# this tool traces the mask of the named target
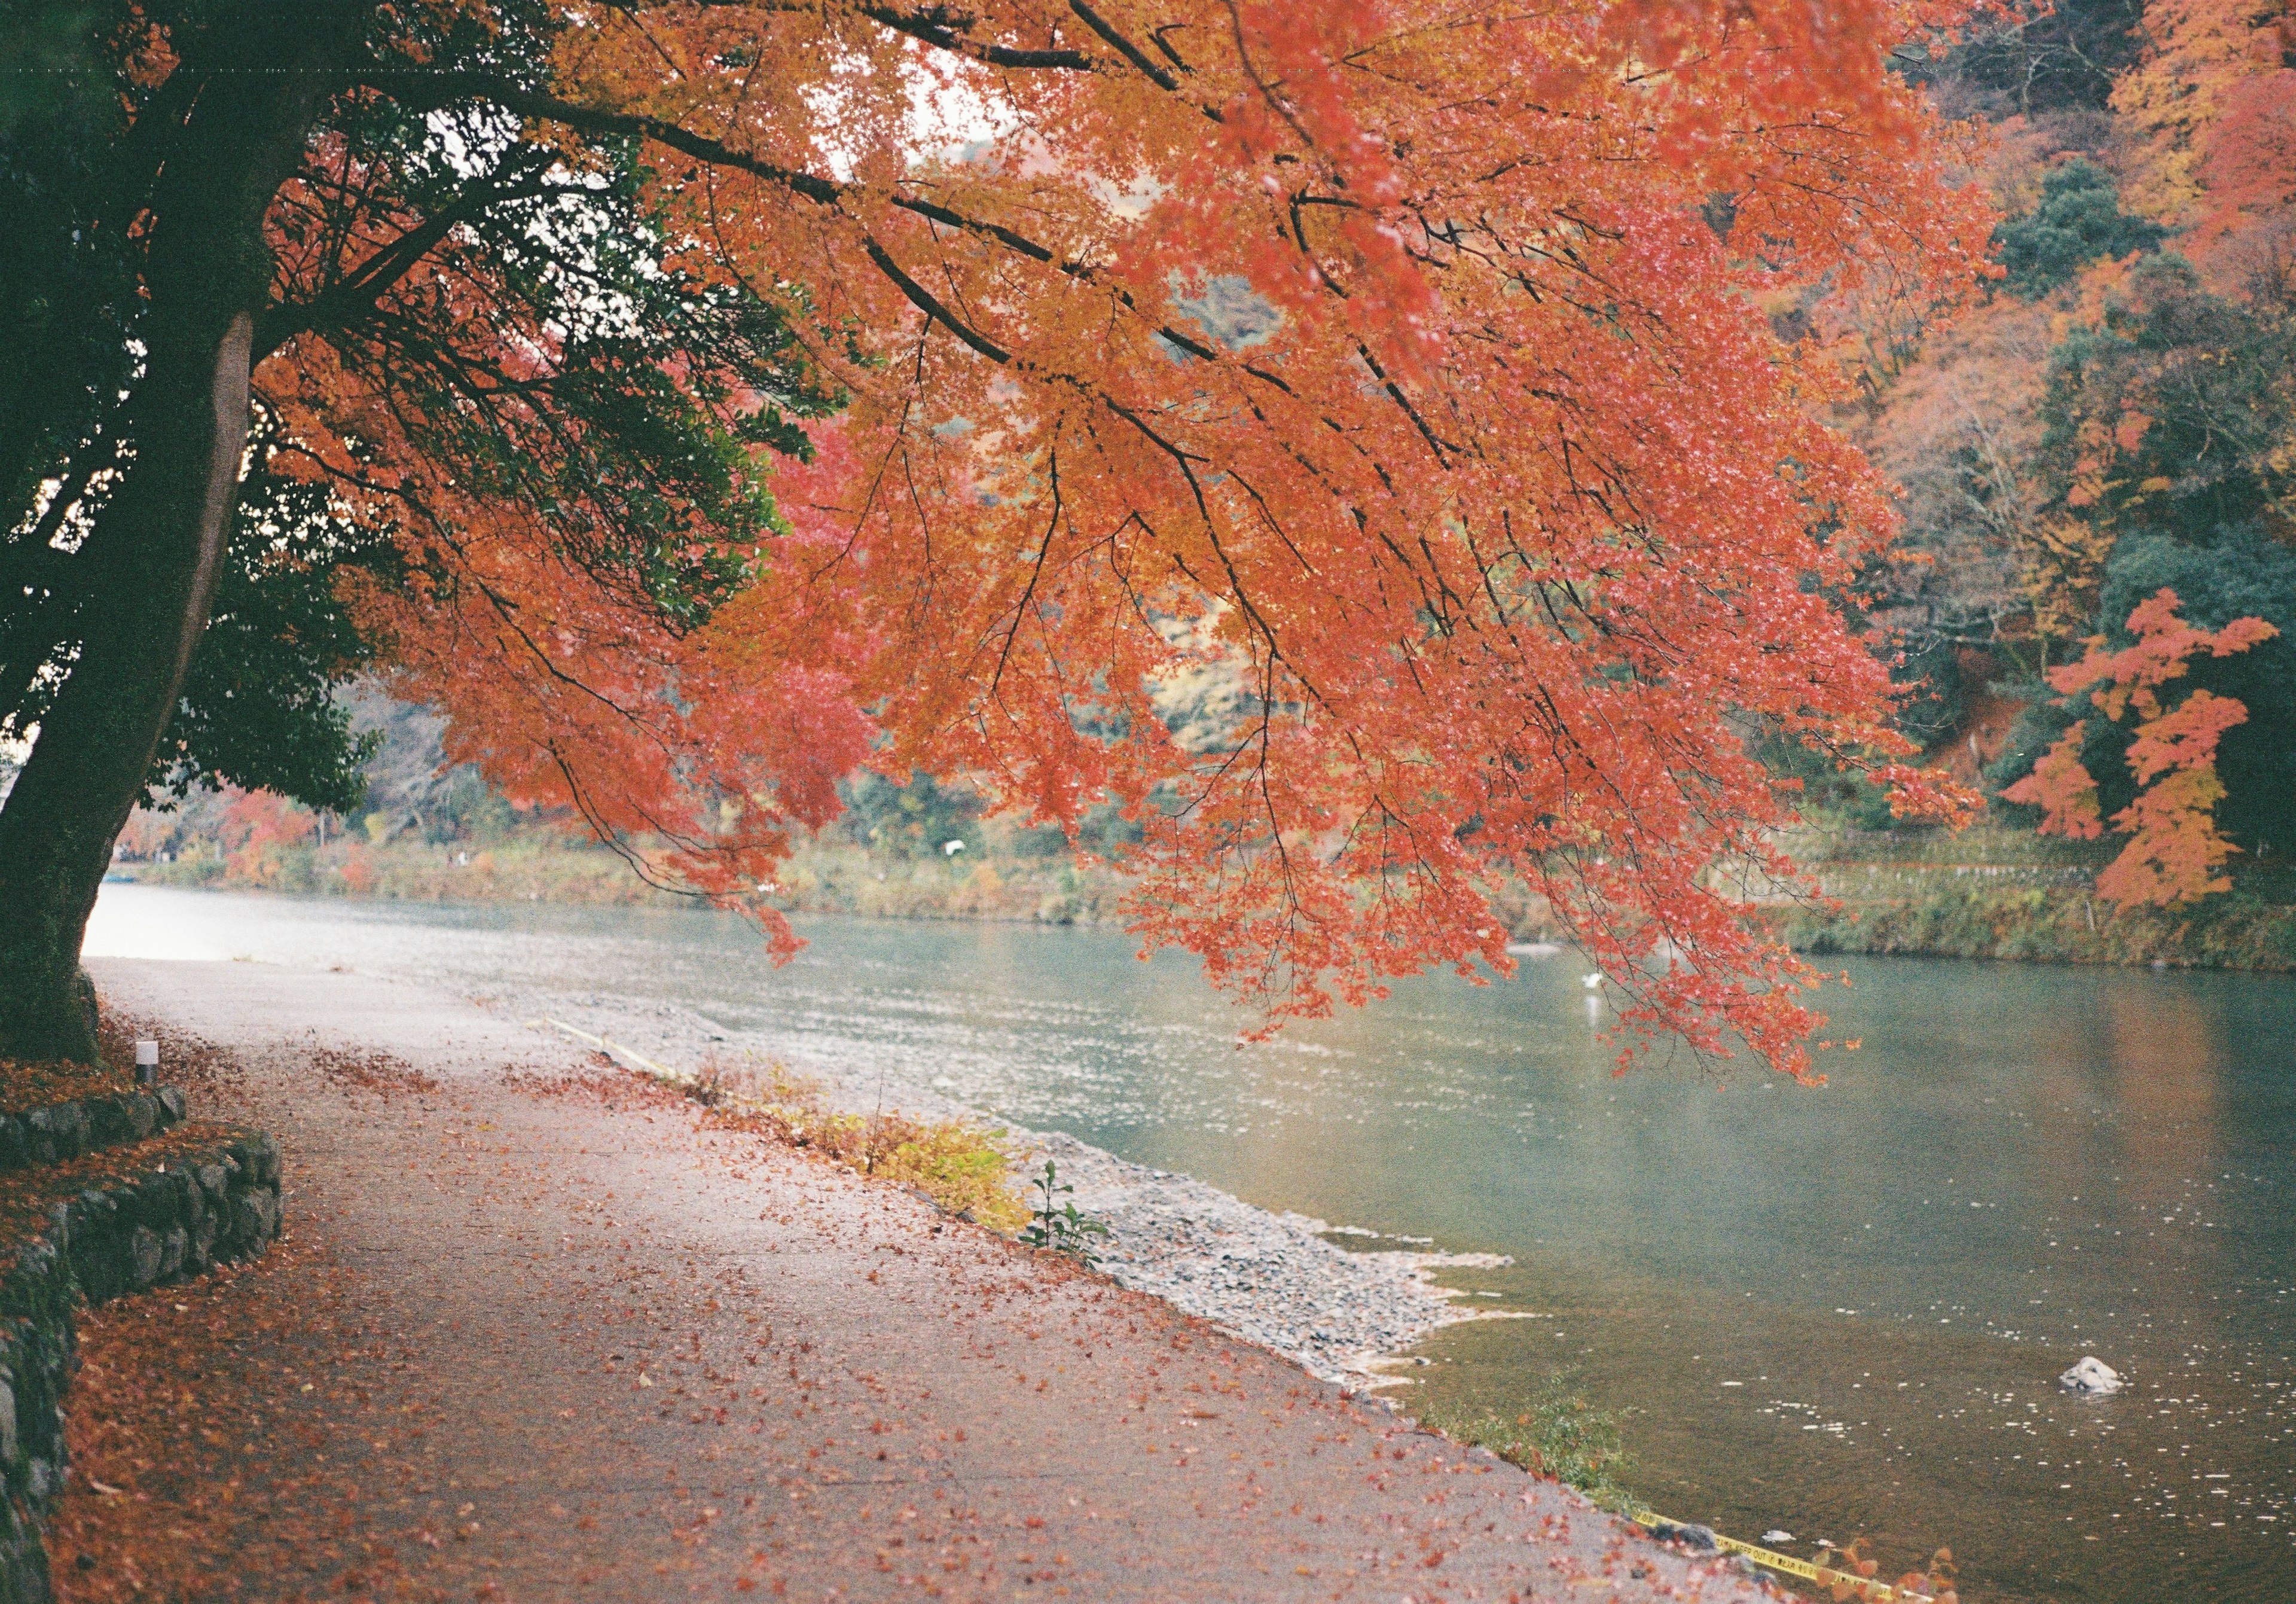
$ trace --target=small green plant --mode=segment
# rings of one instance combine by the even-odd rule
[[[1572,1372],[1551,1372],[1527,1410],[1510,1419],[1492,1412],[1437,1411],[1425,1423],[1456,1441],[1486,1449],[1529,1470],[1578,1488],[1603,1508],[1622,1509],[1631,1502],[1630,1495],[1616,1477],[1627,1466],[1617,1413],[1594,1408],[1575,1386]]]
[[[1021,1232],[1021,1240],[1030,1246],[1049,1248],[1075,1257],[1087,1268],[1096,1267],[1097,1260],[1089,1250],[1089,1238],[1110,1234],[1107,1225],[1081,1213],[1070,1200],[1054,1206],[1056,1195],[1073,1193],[1073,1184],[1058,1183],[1055,1161],[1046,1158],[1042,1174],[1029,1181],[1030,1189],[1038,1194],[1038,1203],[1032,1212],[1030,1224]]]

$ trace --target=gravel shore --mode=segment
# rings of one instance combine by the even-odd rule
[[[1004,1130],[1029,1171],[1050,1156],[1078,1208],[1109,1227],[1093,1248],[1101,1268],[1121,1286],[1149,1294],[1293,1361],[1321,1378],[1362,1388],[1395,1384],[1380,1371],[1391,1357],[1441,1327],[1488,1315],[1460,1306],[1432,1278],[1440,1267],[1486,1268],[1509,1262],[1493,1255],[1341,1247],[1330,1237],[1377,1238],[1299,1214],[1265,1211],[1197,1179],[1131,1163],[1064,1133],[1032,1131],[954,1101],[929,1086],[792,1061],[786,1067],[816,1083],[831,1104],[849,1110],[887,1109],[931,1119],[957,1119]],[[676,1071],[691,1070],[714,1057],[769,1057],[761,1043],[678,1005],[602,993],[532,992],[488,996],[487,1006],[530,1021],[562,1021]]]

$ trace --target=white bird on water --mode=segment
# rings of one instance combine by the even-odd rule
[[[1587,974],[1582,976],[1582,984],[1589,991],[1597,989],[1603,984],[1603,975],[1599,972]]]

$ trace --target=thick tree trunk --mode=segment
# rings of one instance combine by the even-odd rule
[[[274,5],[250,6],[226,57],[181,67],[208,75],[155,197],[144,337],[146,367],[129,404],[134,464],[99,515],[86,554],[105,579],[86,638],[0,816],[0,1057],[94,1059],[90,1016],[75,983],[85,926],[116,840],[137,802],[207,621],[234,514],[249,423],[248,398],[254,322],[264,308],[271,271],[261,226],[272,197],[298,163],[332,68],[357,44],[357,28],[342,9],[313,4],[293,17]]]
[[[87,642],[0,815],[0,904],[11,911],[0,944],[0,1057],[92,1059],[95,1043],[74,983],[84,930],[115,841],[141,794],[155,750],[208,615],[234,506],[246,431],[252,315],[242,310],[212,343],[203,376],[185,359],[181,372],[148,374],[144,388],[157,405],[139,422],[136,466],[104,513],[105,534],[132,534],[141,572],[120,576],[102,637]]]

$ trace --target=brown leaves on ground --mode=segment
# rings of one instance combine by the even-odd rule
[[[101,1049],[109,1065],[132,1065],[135,1040],[157,1040],[160,1044],[160,1082],[232,1095],[242,1083],[245,1074],[226,1052],[207,1041],[106,1005],[98,1032]],[[315,1045],[307,1049],[309,1067],[340,1089],[382,1093],[437,1091],[439,1081],[392,1054],[373,1050],[354,1050]],[[84,1072],[111,1076],[118,1084],[106,1084],[102,1090],[118,1090],[126,1085],[132,1069]],[[0,1112],[7,1108],[6,1092],[0,1090]]]
[[[521,1034],[457,1008],[438,1010],[439,1049],[426,1053],[397,997],[373,1032],[450,1089],[442,1096],[381,1098],[309,1072],[312,1037],[266,1023],[311,993],[278,977],[226,971],[245,995],[217,1008],[182,972],[139,971],[183,1013],[250,1036],[220,1107],[281,1138],[294,1238],[257,1267],[110,1304],[88,1317],[69,1422],[74,1465],[51,1543],[63,1603],[365,1600],[800,1598],[1256,1596],[1305,1565],[1318,1593],[1390,1597],[1398,1586],[1500,1598],[1548,1575],[1612,1577],[1623,1598],[1652,1599],[1688,1579],[1680,1558],[1643,1553],[1666,1581],[1634,1581],[1623,1535],[1523,1478],[1375,1414],[1276,1360],[1061,1262],[947,1222],[630,1075],[524,1069]]]
[[[377,1051],[357,1052],[328,1049],[314,1049],[309,1056],[312,1067],[340,1088],[386,1093],[406,1091],[430,1092],[439,1090],[439,1082],[392,1055]]]
[[[135,1042],[149,1028],[137,1022],[117,1018],[106,1010],[98,1032],[99,1062],[90,1065],[62,1060],[31,1062],[0,1057],[0,1115],[78,1098],[125,1092],[133,1090]]]
[[[160,1054],[159,1083],[180,1086],[195,1092],[202,1089],[228,1091],[241,1084],[244,1074],[229,1055],[211,1042],[142,1015],[112,1008],[109,999],[102,999],[98,1032],[99,1049],[108,1063],[126,1066],[133,1065],[135,1041],[152,1039],[160,1043]],[[123,1075],[133,1072],[123,1067]]]
[[[55,1509],[48,1545],[61,1604],[127,1604],[127,1600],[299,1600],[329,1595],[439,1600],[447,1589],[408,1575],[394,1545],[343,1539],[364,1500],[384,1489],[308,1452],[329,1442],[324,1415],[343,1402],[343,1368],[367,1361],[359,1333],[343,1324],[348,1273],[310,1243],[286,1240],[256,1265],[224,1268],[200,1282],[152,1290],[86,1313],[81,1327],[81,1361],[68,1407],[71,1477]]]
[[[144,1176],[157,1169],[189,1163],[208,1163],[225,1142],[250,1134],[246,1129],[195,1120],[136,1143],[95,1149],[74,1158],[0,1175],[0,1263],[11,1263],[57,1203],[90,1189],[105,1189]]]
[[[0,1057],[0,1115],[12,1115],[64,1101],[127,1092],[133,1089],[132,1072],[104,1065],[90,1066],[65,1061],[25,1062]]]
[[[376,1296],[321,1247],[314,1232],[291,1229],[262,1260],[81,1312],[78,1367],[67,1403],[70,1476],[55,1508],[48,1544],[60,1600],[300,1600],[324,1596],[433,1600],[468,1595],[468,1583],[412,1580],[396,1542],[347,1540],[363,1502],[393,1488],[403,1497],[420,1482],[410,1463],[381,1476],[323,1451],[370,1441],[369,1432],[343,1433],[346,1419],[373,1409],[367,1386],[390,1353],[373,1313]],[[233,1101],[247,1082],[244,1068],[212,1043],[106,1009],[102,1033],[107,1057],[133,1060],[118,1049],[140,1035],[162,1041],[162,1079],[192,1087],[195,1099]],[[312,1048],[309,1065],[336,1089],[386,1094],[437,1090],[438,1082],[389,1054]],[[123,1156],[102,1153],[23,1176],[17,1189],[32,1203],[63,1186],[88,1184]],[[168,1156],[162,1148],[213,1142],[212,1128],[194,1123],[134,1148],[136,1169]],[[423,1436],[421,1422],[393,1418],[383,1440]]]

